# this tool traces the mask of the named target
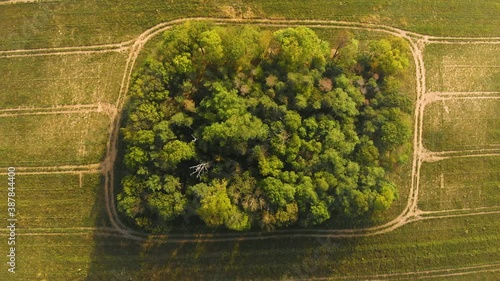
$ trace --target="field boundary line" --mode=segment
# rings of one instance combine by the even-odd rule
[[[95,164],[79,165],[62,165],[50,166],[16,167],[16,173],[20,175],[46,174],[65,174],[72,173],[70,174],[88,173],[92,173],[101,172],[102,167],[100,163]],[[6,175],[7,167],[0,167],[0,175]]]
[[[15,117],[19,116],[40,115],[65,114],[97,113],[102,113],[111,116],[115,114],[116,109],[113,104],[103,103],[99,103],[97,104],[73,105],[57,106],[53,107],[25,108],[18,108],[0,109],[0,117]]]
[[[99,53],[122,52],[126,52],[131,46],[134,42],[134,40],[130,40],[124,42],[100,45],[73,47],[42,48],[34,49],[24,49],[12,50],[0,51],[0,58],[12,58],[23,57],[46,56],[69,55],[82,55]]]

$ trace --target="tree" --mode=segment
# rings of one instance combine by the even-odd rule
[[[275,38],[279,45],[280,49],[278,61],[283,68],[288,71],[293,72],[303,69],[316,68],[320,70],[324,70],[329,51],[328,44],[324,41],[320,40],[317,36],[311,29],[304,27],[299,27],[295,28],[289,28],[278,31],[274,33]]]
[[[197,211],[200,217],[208,226],[215,227],[223,225],[230,229],[242,231],[249,228],[250,224],[248,216],[244,213],[240,211],[233,205],[232,205],[227,193],[227,182],[223,180],[221,181],[213,181],[206,189],[203,193],[200,193],[200,207]]]
[[[386,76],[391,76],[395,75],[400,74],[402,70],[409,66],[409,61],[408,57],[404,55],[402,48],[405,44],[401,42],[402,39],[391,38],[390,40],[386,39],[375,41],[370,44],[370,51],[369,58],[371,62],[371,68],[377,73]]]
[[[194,157],[196,153],[194,149],[193,143],[188,143],[181,141],[177,140],[173,140],[164,145],[158,156],[157,161],[161,161],[161,167],[166,168],[164,169],[175,168],[181,161],[190,159]]]

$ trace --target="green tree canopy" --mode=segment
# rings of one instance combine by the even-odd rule
[[[127,174],[122,181],[122,189],[117,198],[119,211],[139,227],[160,231],[181,216],[196,216],[209,227],[220,227],[240,231],[256,227],[270,229],[295,225],[309,227],[342,217],[356,218],[369,216],[388,209],[397,197],[397,187],[386,178],[387,172],[409,153],[411,100],[400,89],[399,82],[409,62],[407,47],[402,40],[390,38],[373,41],[358,41],[348,34],[341,35],[333,48],[307,27],[287,28],[273,33],[248,26],[222,27],[205,22],[193,21],[173,28],[165,33],[163,41],[135,75],[130,91],[131,97],[128,116],[121,131],[125,147],[123,162]]]

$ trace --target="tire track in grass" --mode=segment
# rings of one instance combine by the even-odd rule
[[[0,1],[0,5],[6,5],[17,4],[34,3],[38,3],[41,1],[37,0],[8,0],[6,1]],[[42,1],[45,2],[57,2],[55,1]]]
[[[417,207],[420,167],[425,158],[425,151],[422,144],[423,112],[426,102],[424,98],[425,88],[425,69],[422,51],[426,44],[451,42],[455,44],[464,43],[476,43],[487,42],[493,44],[500,43],[500,38],[448,37],[436,37],[423,35],[383,25],[337,21],[311,20],[236,19],[200,18],[188,18],[175,20],[159,24],[145,31],[135,39],[121,43],[91,46],[1,51],[0,57],[13,56],[57,55],[96,52],[129,51],[118,98],[114,107],[117,112],[110,114],[113,119],[112,132],[108,140],[106,158],[103,162],[101,171],[105,176],[105,192],[106,210],[112,225],[116,231],[129,238],[142,241],[152,237],[161,240],[173,241],[172,238],[180,239],[185,242],[216,241],[223,239],[223,241],[233,241],[237,240],[304,236],[315,237],[356,237],[381,234],[389,232],[411,221],[418,213]],[[260,232],[231,234],[217,234],[201,238],[197,234],[190,237],[175,235],[152,235],[131,230],[120,221],[114,200],[114,179],[113,166],[116,159],[116,148],[120,119],[118,113],[122,111],[131,78],[132,72],[137,58],[144,46],[150,39],[174,26],[189,20],[210,20],[218,24],[250,24],[266,26],[301,26],[331,28],[355,29],[387,33],[405,39],[409,42],[416,69],[416,80],[417,98],[414,119],[414,148],[412,170],[412,182],[408,198],[407,206],[397,218],[383,225],[359,229],[347,229],[331,230],[327,229],[305,230],[279,230],[269,233]],[[59,171],[37,171],[39,172],[57,173]]]
[[[424,36],[389,27],[367,24],[327,21],[259,20],[225,20],[215,19],[216,23],[222,24],[231,23],[257,23],[263,25],[289,26],[293,23],[313,27],[346,28],[362,29],[381,32],[384,32],[404,38],[409,41],[416,66],[417,86],[417,109],[414,117],[415,121],[414,160],[412,172],[412,186],[408,200],[408,204],[404,211],[394,220],[383,225],[364,229],[324,230],[314,230],[313,233],[324,233],[329,232],[328,236],[343,237],[347,237],[364,236],[385,233],[403,225],[410,221],[412,217],[416,216],[417,210],[416,205],[418,194],[420,167],[423,161],[422,156],[423,147],[422,143],[423,113],[425,103],[421,101],[425,91],[425,69],[423,59],[422,49],[426,44]],[[129,61],[133,65],[138,54],[146,42],[155,35],[168,29],[170,26],[164,23],[156,26],[145,32],[139,37],[134,47],[139,46],[131,52]],[[106,201],[110,205],[108,214],[114,226],[122,227],[125,225],[119,221],[115,206],[114,199],[107,196]],[[152,236],[142,233],[131,231],[125,227],[121,229],[127,235],[139,235],[148,237]],[[107,180],[106,189],[114,190],[113,181]],[[246,239],[250,233],[242,234],[240,238]],[[461,38],[461,40],[476,40],[473,38]],[[119,99],[117,108],[121,109],[121,104]],[[106,174],[113,178],[112,171]],[[290,231],[274,231],[284,233],[290,233]],[[180,21],[174,21],[169,24],[176,24]],[[125,81],[130,82],[130,75]],[[127,91],[119,93],[124,96]],[[196,19],[203,20],[208,18],[197,18]],[[253,235],[263,235],[260,232]],[[111,151],[111,155],[117,151]],[[162,239],[160,235],[155,237]],[[312,24],[318,22],[323,24]],[[310,231],[299,231],[302,233]],[[107,194],[114,194],[108,191]],[[116,160],[116,156],[111,158]],[[122,89],[126,89],[127,85]]]
[[[453,158],[476,157],[489,157],[500,156],[500,145],[498,148],[482,149],[471,150],[455,151],[444,151],[436,152],[428,150],[424,148],[421,153],[422,161],[427,162],[434,162]]]
[[[133,43],[135,41],[131,40],[125,42],[113,44],[99,45],[88,46],[72,47],[48,48],[28,49],[10,50],[4,51],[0,51],[0,58],[32,57],[39,56],[53,56],[70,55],[103,53],[116,52],[127,52],[127,51]]]
[[[32,115],[40,115],[63,114],[69,114],[92,113],[101,113],[105,114],[109,116],[114,116],[116,113],[116,109],[113,104],[101,103],[95,104],[84,104],[70,105],[50,107],[41,107],[37,108],[33,107],[0,109],[0,117],[14,117]]]
[[[500,213],[500,205],[498,206],[485,207],[471,208],[456,209],[446,210],[428,211],[418,210],[417,215],[414,219],[414,221],[428,219],[437,219],[457,217],[468,216],[481,215],[492,214],[496,214]]]
[[[412,176],[412,186],[408,200],[408,204],[404,211],[394,220],[383,225],[361,229],[323,230],[301,230],[297,231],[283,230],[274,231],[270,236],[259,232],[238,234],[238,238],[222,238],[228,234],[211,235],[210,240],[245,239],[258,239],[276,237],[282,237],[287,235],[298,236],[317,236],[315,235],[342,237],[357,237],[385,233],[403,225],[414,215],[418,190],[414,187],[418,185],[418,161],[418,153],[415,152]],[[276,24],[288,27],[294,23],[311,27],[346,28],[355,28],[388,33],[405,39],[409,41],[414,59],[417,66],[417,91],[419,100],[425,91],[425,70],[423,66],[422,50],[417,47],[413,38],[409,37],[405,31],[387,27],[374,27],[376,25],[329,21],[258,20],[243,20],[195,18],[197,20],[214,20],[218,24],[239,23],[248,24],[248,23],[265,25]],[[105,192],[106,208],[112,225],[118,229],[126,236],[135,236],[139,239],[151,239],[151,235],[129,229],[119,219],[114,200],[114,176],[112,168],[116,159],[116,148],[119,120],[119,116],[115,120],[108,145],[108,151],[103,170],[105,174]],[[126,67],[116,108],[121,111],[130,82],[132,70],[138,55],[146,43],[153,37],[177,24],[187,20],[177,20],[171,22],[159,24],[140,35],[132,47],[128,57]],[[171,242],[174,235],[155,235],[154,239],[166,239]],[[199,234],[191,237],[192,241],[199,241]],[[419,138],[415,136],[414,145],[419,143]],[[183,240],[187,239],[186,234],[181,237],[175,236]],[[419,111],[416,111],[415,119],[419,118]]]
[[[24,175],[47,174],[69,174],[92,173],[96,173],[101,172],[102,167],[100,163],[95,164],[81,165],[63,165],[53,166],[15,167],[17,175]],[[7,175],[7,167],[0,167],[0,175]]]

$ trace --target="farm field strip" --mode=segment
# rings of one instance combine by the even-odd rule
[[[0,150],[1,159],[0,166],[47,166],[95,163],[104,157],[103,151],[97,148],[105,144],[110,125],[109,116],[99,113],[79,113],[81,114],[34,115],[0,118],[0,140],[5,144],[5,148]],[[73,130],[65,130],[69,125]]]
[[[500,152],[497,156],[487,157],[473,157],[461,158],[457,157],[443,160],[436,162],[428,162],[424,163],[421,169],[421,186],[420,184],[421,193],[418,204],[417,219],[423,216],[428,217],[462,216],[467,215],[487,213],[496,213],[500,212],[500,170],[497,169],[500,162]]]
[[[101,174],[97,172],[83,174],[83,172],[68,174],[49,175],[31,174],[26,174],[21,172],[16,175],[16,213],[17,225],[28,233],[33,232],[32,228],[54,228],[59,229],[63,228],[67,230],[73,229],[84,230],[88,231],[87,227],[95,227],[97,220],[101,213],[101,207],[95,205],[100,200],[99,195],[101,184]],[[1,203],[0,205],[6,205],[6,203]]]
[[[475,151],[482,150],[480,154],[484,154],[488,150],[494,152],[500,148],[498,141],[500,126],[500,117],[498,109],[500,105],[500,96],[465,96],[451,97],[448,95],[444,98],[435,95],[433,96],[427,96],[424,100],[425,112],[426,116],[424,127],[425,149],[435,152],[441,152],[450,151],[455,153],[462,150]],[[461,157],[468,153],[461,153]]]
[[[102,274],[112,269],[120,269],[122,264],[137,264],[139,267],[123,269],[125,274],[130,274],[132,280],[146,280],[134,274],[141,272],[147,272],[155,269],[169,272],[175,276],[189,276],[193,279],[199,280],[198,276],[217,276],[216,280],[238,279],[267,280],[315,280],[321,278],[328,280],[380,280],[387,280],[383,275],[399,276],[390,279],[412,279],[411,272],[452,271],[459,268],[463,272],[473,272],[473,268],[486,266],[498,263],[499,243],[498,228],[490,217],[495,215],[483,215],[465,221],[461,218],[448,218],[440,220],[423,220],[407,227],[398,229],[387,235],[374,236],[369,239],[349,239],[302,237],[276,237],[283,239],[246,241],[233,240],[222,243],[181,243],[177,244],[138,240],[134,237],[124,237],[124,235],[99,233],[95,247],[106,254],[98,257],[99,265],[105,265],[96,269],[98,274]],[[278,258],[281,263],[271,263]],[[42,240],[41,236],[32,236]],[[75,242],[75,247],[79,247],[79,243]],[[464,233],[468,228],[470,233]],[[458,222],[461,226],[457,229]]]
[[[484,92],[484,96],[494,93],[498,93],[499,87],[498,80],[499,76],[498,67],[500,63],[500,46],[486,43],[476,44],[450,44],[446,45],[434,44],[428,44],[425,49],[426,62],[429,75],[428,79],[429,83],[430,92],[443,92],[447,93],[454,92],[464,92],[477,93]],[[500,42],[500,40],[496,40],[493,42]]]
[[[297,233],[279,233],[257,237],[245,236],[241,234],[215,237],[187,237],[142,235],[126,229],[119,221],[113,228],[99,227],[50,228],[44,233],[44,228],[33,228],[30,232],[20,234],[21,238],[25,236],[43,239],[52,237],[62,243],[56,243],[67,250],[86,246],[70,241],[59,241],[67,236],[77,236],[83,239],[91,235],[106,237],[118,237],[133,241],[181,242],[222,241],[255,240],[259,241],[264,238],[311,237],[342,237],[346,238],[363,237],[390,232],[408,223],[412,223],[422,220],[443,220],[465,216],[500,214],[498,207],[473,208],[467,208],[452,210],[422,211],[416,206],[420,198],[419,191],[421,187],[420,174],[420,167],[426,160],[421,138],[415,137],[421,144],[414,147],[417,156],[414,179],[416,180],[411,192],[408,207],[396,223],[367,229],[359,230],[320,231],[314,232],[301,231]],[[365,279],[403,279],[407,278],[436,279],[460,276],[489,272],[500,272],[500,263],[496,261],[488,261],[491,263],[481,265],[430,270],[385,274],[363,275],[334,279],[350,279],[354,280]],[[75,167],[90,167],[89,171],[98,171],[102,166],[107,179],[112,176],[111,164],[115,159],[106,158],[103,164],[81,165],[75,165],[70,168],[61,168],[57,166],[37,167],[26,167],[25,172],[19,171],[20,176],[26,172],[59,174],[64,173],[75,173],[81,175],[85,170],[74,171]],[[137,55],[148,40],[145,40],[132,49],[127,62],[126,70],[116,108],[120,109],[125,98],[126,88],[130,81],[129,68],[131,73]],[[439,151],[432,155],[454,158],[464,156],[445,151]],[[470,150],[465,152],[468,156],[484,156],[481,150]],[[424,83],[420,92],[419,99],[426,96]],[[423,119],[423,111],[425,104],[421,102],[422,115],[416,114],[416,120],[419,118]],[[32,249],[43,247],[47,243],[32,244]],[[115,215],[109,214],[111,220],[120,220]],[[334,277],[326,277],[324,278],[315,278],[315,280],[329,280]],[[112,191],[105,198],[114,200]],[[86,250],[78,248],[83,252],[87,255]],[[118,124],[114,122],[113,131]],[[55,248],[52,252],[60,253]],[[420,72],[425,74],[425,68]],[[420,81],[426,81],[424,77]],[[492,149],[493,153],[498,150]]]
[[[144,33],[140,40],[137,40],[127,60],[127,67],[129,74],[134,66],[133,65],[138,54],[140,50],[147,41],[152,37],[165,30],[169,28],[169,26],[162,26],[153,28],[148,32]],[[126,89],[123,88],[124,86],[127,87],[130,78],[130,74],[124,76],[124,82],[122,83],[122,91],[119,93],[126,93]],[[345,25],[344,28],[352,28],[352,26],[349,26],[349,23],[342,23]],[[332,24],[332,22],[321,22],[324,23]],[[48,173],[46,172],[35,172],[38,173]],[[69,171],[60,171],[64,173]],[[405,34],[404,32],[402,33],[396,33],[399,34]],[[102,46],[94,46],[99,48]],[[424,75],[421,79],[425,79]],[[394,34],[394,31],[389,32]],[[232,19],[228,21],[233,22]],[[393,30],[392,27],[388,29]],[[365,27],[358,27],[361,28],[367,28]],[[420,70],[422,72],[426,70]],[[335,26],[329,26],[332,27],[337,27]],[[418,58],[415,60],[418,61]],[[357,24],[354,25],[358,26]],[[360,25],[363,26],[363,24]],[[139,44],[136,43],[139,42]],[[312,21],[315,22],[317,21]]]
[[[5,113],[5,110],[31,108],[46,108],[79,105],[101,104],[105,106],[109,104],[114,104],[119,90],[123,67],[126,62],[126,56],[122,53],[104,53],[100,54],[89,54],[51,55],[40,57],[33,57],[29,56],[13,58],[0,58],[1,65],[0,74],[4,79],[0,83],[0,87],[5,89],[0,96],[0,112]],[[26,72],[26,68],[37,64],[35,69]]]
[[[261,236],[251,234],[247,235],[242,234],[211,237],[196,237],[152,236],[135,233],[127,228],[120,222],[115,209],[113,194],[113,177],[112,164],[116,158],[116,134],[118,130],[117,120],[113,125],[106,158],[102,166],[106,181],[105,195],[107,212],[113,226],[113,231],[109,230],[114,235],[137,241],[184,242],[219,241],[254,240],[259,240],[264,238],[299,237],[343,237],[347,238],[362,237],[390,232],[408,223],[419,219],[419,211],[416,206],[418,198],[418,193],[420,173],[420,166],[425,158],[421,152],[423,147],[421,143],[422,139],[417,132],[422,131],[422,126],[416,121],[423,119],[423,109],[425,105],[421,100],[425,95],[425,69],[423,65],[422,52],[414,43],[412,49],[417,67],[417,79],[418,97],[415,121],[415,141],[414,145],[415,153],[413,182],[407,208],[396,220],[384,225],[366,229],[356,229],[332,231],[300,231],[296,233],[279,233]],[[130,49],[125,68],[125,73],[122,80],[120,93],[115,107],[120,111],[123,105],[135,60],[147,41],[170,27],[170,25],[163,24],[159,27],[155,27],[141,35]],[[410,42],[422,40],[420,36],[410,35],[404,32],[386,31],[382,29],[375,31],[386,32],[400,36],[408,36]],[[72,173],[76,172],[66,168],[66,170],[30,171],[34,173]],[[322,25],[331,25],[334,29],[336,22],[321,22]],[[457,212],[445,217],[447,218],[464,215]],[[234,23],[237,21],[216,19],[223,23]],[[339,28],[354,28],[346,23]],[[464,268],[473,272],[484,269]],[[478,211],[471,209],[463,211],[472,213]],[[41,233],[32,233],[26,235],[46,235]],[[111,235],[104,232],[96,235]],[[356,28],[365,29],[361,27],[356,24]],[[283,26],[287,25],[285,20]],[[494,210],[489,211],[499,213]],[[441,216],[435,218],[445,218]],[[311,25],[306,23],[302,25]],[[433,215],[428,213],[429,217]]]

